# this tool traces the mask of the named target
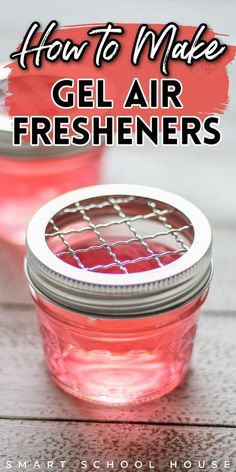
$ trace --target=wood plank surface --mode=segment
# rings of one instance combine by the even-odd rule
[[[85,402],[81,402],[61,392],[51,381],[45,369],[34,309],[30,307],[17,307],[1,306],[0,316],[1,332],[0,355],[0,376],[1,380],[0,399],[0,417],[52,419],[79,419],[106,421],[121,421],[159,423],[226,425],[236,425],[236,313],[222,312],[218,313],[206,312],[201,315],[199,325],[191,370],[184,384],[170,395],[152,403],[138,407],[114,408],[94,406]]]
[[[235,242],[236,227],[235,210],[236,193],[235,178],[235,149],[236,145],[235,118],[236,95],[234,91],[236,61],[229,66],[230,80],[230,101],[227,111],[221,118],[222,143],[215,147],[155,148],[149,145],[142,148],[119,149],[115,146],[107,152],[103,176],[105,182],[123,182],[157,186],[180,194],[200,207],[207,215],[213,227],[215,271],[210,293],[200,320],[191,368],[188,376],[183,385],[170,395],[152,403],[138,407],[112,408],[83,403],[61,392],[51,381],[44,365],[36,318],[23,272],[24,251],[0,241],[0,419],[0,472],[7,472],[5,460],[12,460],[12,472],[19,471],[17,460],[27,461],[27,470],[31,472],[35,460],[40,459],[42,472],[46,470],[46,461],[53,461],[56,472],[60,472],[59,460],[66,461],[65,472],[79,472],[82,459],[88,462],[87,472],[93,472],[93,460],[101,460],[101,470],[120,471],[119,462],[127,460],[133,472],[135,459],[143,462],[142,471],[149,472],[151,463],[157,472],[177,471],[184,472],[184,460],[192,461],[191,472],[199,472],[198,461],[206,461],[206,472],[212,470],[210,461],[217,461],[217,471],[224,472],[226,460],[231,472],[236,470],[236,303],[235,276],[236,259]],[[2,0],[0,24],[1,46],[0,61],[9,61],[9,54],[13,52],[31,22],[37,18],[44,27],[54,16],[55,10],[61,24],[73,24],[79,11],[79,23],[112,21],[141,22],[168,22],[174,15],[176,23],[196,25],[204,21],[217,31],[228,34],[224,38],[225,42],[235,43],[235,1],[212,2],[178,0],[178,9],[175,0],[156,1],[152,0],[78,0],[67,0],[66,9],[63,1],[51,0],[42,9],[42,3],[13,0]],[[106,460],[114,461],[114,469],[105,469]],[[170,460],[177,461],[177,469],[170,467]]]
[[[121,470],[119,463],[126,460],[129,464],[128,470],[139,470],[134,467],[135,461],[142,461],[143,466],[141,470],[147,472],[151,470],[165,472],[172,470],[184,471],[184,461],[191,461],[191,471],[195,472],[199,471],[198,461],[205,462],[205,471],[213,470],[210,466],[211,461],[217,461],[219,472],[225,471],[225,460],[231,471],[235,470],[236,446],[236,429],[226,428],[183,427],[123,424],[75,423],[71,422],[7,421],[1,420],[0,425],[2,436],[2,460],[1,472],[5,472],[5,466],[6,460],[10,460],[12,465],[12,471],[17,471],[17,460],[27,461],[27,470],[40,470],[32,468],[37,458],[40,462],[41,470],[46,471],[46,461],[53,461],[56,472],[60,471],[60,461],[66,461],[64,465],[64,472],[85,470],[94,471],[93,462],[100,460],[101,471],[110,470],[117,472]],[[114,469],[106,468],[106,461],[114,461]],[[177,461],[177,469],[170,467],[170,460]],[[81,461],[87,461],[88,469],[81,469]],[[150,465],[156,468],[151,469]]]

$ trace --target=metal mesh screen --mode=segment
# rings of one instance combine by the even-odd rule
[[[58,257],[81,270],[125,274],[131,272],[137,272],[161,267],[170,263],[184,254],[190,247],[194,237],[191,222],[174,207],[169,207],[162,202],[133,196],[110,196],[91,199],[80,202],[76,202],[57,213],[48,223],[45,236],[49,247],[54,253]]]

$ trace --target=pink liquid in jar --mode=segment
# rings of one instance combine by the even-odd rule
[[[112,404],[141,403],[158,398],[168,393],[181,383],[187,372],[190,361],[200,308],[206,296],[202,296],[184,307],[162,315],[127,319],[109,319],[70,312],[55,306],[48,301],[34,293],[34,298],[36,303],[46,362],[54,382],[67,392],[77,397],[85,400]]]
[[[25,235],[27,226],[31,217],[38,208],[48,201],[65,192],[88,185],[93,185],[100,182],[102,169],[102,156],[104,147],[60,147],[30,146],[28,142],[23,140],[21,146],[12,146],[12,128],[5,101],[9,94],[8,87],[8,80],[9,70],[1,65],[0,70],[0,238],[8,242],[23,246],[25,242]]]
[[[182,261],[190,259],[193,240],[198,247],[198,229],[184,213],[185,206],[177,210],[174,206],[177,197],[167,194],[167,203],[158,200],[159,190],[150,190],[150,196],[157,194],[157,202],[141,196],[130,198],[119,194],[114,197],[86,198],[88,192],[99,192],[91,187],[60,198],[51,203],[55,215],[50,215],[50,204],[42,210],[44,220],[48,211],[48,223],[42,244],[45,254],[37,254],[38,246],[33,240],[34,226],[40,226],[40,211],[29,227],[27,239],[28,254],[30,250],[39,258],[40,266],[30,267],[31,260],[28,256],[28,276],[32,295],[36,305],[47,367],[55,383],[66,392],[78,398],[93,402],[115,405],[146,402],[161,397],[170,392],[182,382],[189,367],[200,308],[207,295],[211,267],[208,258],[204,264],[204,277],[199,280],[198,275],[186,270],[187,276],[183,275]],[[209,252],[210,237],[207,233],[208,226],[203,217],[203,229],[206,233],[204,241]],[[116,185],[97,187],[102,192],[116,192]],[[43,276],[40,289],[36,286],[41,276],[42,264],[49,264]],[[194,292],[191,288],[194,282],[202,285]],[[49,283],[43,288],[45,277],[49,277]],[[196,222],[202,220],[197,212]],[[205,251],[199,239],[200,250]],[[126,190],[126,186],[121,186],[121,190]],[[173,201],[173,209],[168,201]],[[59,212],[55,213],[57,203]]]
[[[8,156],[0,156],[0,238],[15,244],[23,245],[25,240],[25,235],[27,226],[31,217],[38,208],[48,201],[65,192],[84,186],[96,184],[100,182],[102,169],[102,160],[103,148],[94,148],[90,147],[72,155],[60,156],[58,159],[45,156],[42,158],[35,156],[24,158],[15,156],[14,160]]]

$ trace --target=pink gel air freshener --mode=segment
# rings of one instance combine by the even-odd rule
[[[183,379],[189,366],[200,307],[206,297],[212,273],[211,252],[211,229],[205,216],[193,205],[179,196],[154,188],[129,185],[107,185],[83,188],[63,195],[45,205],[33,217],[28,227],[27,241],[26,273],[37,310],[47,366],[54,381],[65,391],[84,400],[113,404],[140,403],[160,397],[173,390]]]
[[[0,66],[0,187],[0,239],[19,245],[24,245],[26,229],[31,217],[43,204],[63,193],[81,187],[100,183],[102,164],[103,146],[97,147],[87,146],[83,147],[73,146],[32,146],[23,140],[21,146],[12,146],[12,125],[5,108],[4,100],[7,95],[8,81],[8,71]]]

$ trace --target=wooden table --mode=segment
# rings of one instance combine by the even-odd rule
[[[193,461],[191,471],[199,471],[197,460],[206,461],[209,466],[204,471],[212,471],[209,464],[213,459],[222,464],[216,470],[225,471],[223,460],[231,461],[230,472],[236,470],[236,293],[235,277],[236,257],[236,231],[235,208],[236,194],[235,177],[236,173],[235,156],[236,141],[235,124],[236,95],[235,91],[236,63],[229,66],[231,77],[230,105],[221,122],[222,142],[216,147],[187,147],[156,149],[148,145],[141,149],[110,149],[106,162],[105,181],[151,184],[178,193],[194,202],[206,213],[212,224],[214,232],[214,253],[215,273],[210,294],[200,319],[191,370],[184,384],[169,396],[148,405],[118,409],[95,406],[78,401],[61,392],[50,380],[45,368],[35,315],[28,293],[22,269],[22,259],[12,247],[0,244],[0,321],[1,331],[0,354],[0,425],[2,461],[1,472],[8,470],[4,464],[7,459],[12,461],[12,471],[18,470],[17,459],[28,460],[27,471],[48,469],[33,469],[32,465],[37,458],[42,461],[51,460],[55,462],[54,472],[61,470],[59,460],[67,461],[65,472],[90,471],[97,470],[91,465],[94,460],[104,461],[100,471],[109,470],[119,471],[118,462],[126,459],[130,464],[128,470],[134,472],[134,460],[144,461],[142,471],[149,472],[149,460],[157,467],[153,471],[160,472],[174,470],[185,471],[183,462],[187,460]],[[217,31],[232,35],[224,40],[235,44],[235,2],[230,0],[212,2],[179,0],[177,9],[177,2],[172,0],[128,0],[67,0],[66,4],[60,0],[49,0],[42,9],[42,2],[17,1],[1,0],[4,5],[1,12],[1,61],[9,61],[9,55],[16,47],[32,20],[38,19],[44,26],[56,16],[62,24],[114,21],[139,22],[167,22],[173,19],[178,22],[193,25],[205,21]],[[105,469],[105,460],[114,460],[114,469]],[[80,469],[80,460],[90,461],[88,469]],[[177,469],[170,467],[170,460],[177,461]]]
[[[236,263],[235,240],[235,231],[232,227],[225,230],[214,228],[215,275],[206,307],[201,315],[191,369],[185,383],[170,395],[152,403],[138,407],[112,408],[83,403],[62,393],[50,380],[44,365],[36,318],[28,293],[22,269],[22,255],[8,245],[1,243],[1,294],[0,317],[1,322],[0,365],[0,414],[2,459],[3,463],[1,470],[6,471],[5,460],[12,460],[12,470],[17,470],[17,460],[23,459],[28,461],[27,467],[37,459],[54,461],[54,470],[61,470],[59,460],[66,460],[65,471],[84,470],[79,467],[80,461],[114,460],[114,471],[120,470],[117,464],[124,459],[129,462],[129,470],[137,470],[131,467],[135,460],[143,461],[143,470],[149,470],[149,460],[160,471],[170,470],[170,460],[177,460],[178,470],[184,470],[183,461],[192,460],[192,470],[198,470],[196,461],[201,460],[222,462],[224,460],[234,462],[236,457],[236,291],[233,284]],[[96,470],[91,467],[86,470]]]

